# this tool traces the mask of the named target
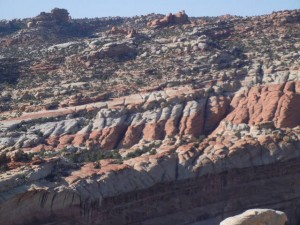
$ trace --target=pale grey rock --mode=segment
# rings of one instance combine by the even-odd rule
[[[285,213],[280,211],[277,211],[269,209],[250,209],[239,215],[232,217],[226,219],[219,224],[222,225],[260,225],[264,224],[277,225],[286,225],[288,221],[288,219]]]
[[[171,116],[169,116],[174,118],[175,117],[179,117],[181,114],[183,109],[183,105],[181,104],[176,104],[172,109]]]
[[[24,140],[22,146],[22,147],[26,148],[31,147],[33,147],[37,145],[41,142],[42,138],[36,135],[32,134],[27,134],[24,138]]]
[[[17,140],[16,138],[6,137],[8,138],[3,137],[5,138],[1,138],[0,141],[0,149],[1,149],[13,146],[16,142]]]

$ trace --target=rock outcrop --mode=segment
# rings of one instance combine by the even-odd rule
[[[49,122],[44,124],[39,122],[33,126],[22,124],[21,121],[26,119],[29,124],[36,119],[42,118],[46,116],[42,113],[29,113],[24,117],[20,117],[16,121],[21,127],[26,126],[27,133],[33,133],[33,135],[27,135],[22,132],[13,131],[14,127],[8,128],[7,133],[0,147],[5,148],[12,146],[18,146],[18,148],[33,148],[39,145],[47,145],[52,148],[62,148],[73,145],[80,146],[99,147],[104,150],[109,150],[117,148],[129,148],[142,141],[148,141],[163,140],[176,137],[181,138],[197,139],[202,135],[206,135],[218,126],[219,122],[223,119],[229,110],[230,96],[223,95],[215,96],[210,96],[201,90],[195,90],[187,88],[175,89],[171,89],[137,95],[128,96],[110,101],[91,103],[87,106],[83,105],[79,108],[73,108],[53,110],[47,114],[48,117],[55,117],[59,115],[75,114],[81,111],[83,115],[90,112],[93,118],[87,119],[82,116],[75,118]],[[78,105],[80,100],[74,97],[67,105]],[[2,122],[8,124],[16,120],[11,120]],[[13,137],[9,138],[10,132],[14,132]],[[34,134],[39,134],[39,138]],[[189,98],[193,95],[193,99]]]
[[[288,221],[287,217],[284,212],[276,211],[268,209],[251,209],[239,215],[232,217],[228,218],[220,223],[220,225],[259,225],[263,224],[282,225],[286,225]]]
[[[214,225],[224,216],[228,217],[241,208],[251,208],[260,201],[273,208],[283,207],[289,216],[290,224],[296,224],[297,219],[297,209],[292,206],[299,204],[298,198],[300,194],[297,188],[299,184],[299,139],[295,139],[299,134],[299,128],[284,132],[292,139],[278,141],[272,132],[260,135],[258,139],[249,133],[241,140],[235,135],[220,137],[216,137],[206,140],[197,147],[196,143],[173,148],[164,145],[157,148],[157,155],[146,155],[124,160],[121,164],[116,160],[100,160],[99,167],[92,163],[87,163],[80,168],[73,167],[72,163],[62,160],[53,159],[38,166],[24,166],[1,175],[1,212],[0,221],[9,224],[23,224],[34,220],[42,222],[49,221],[50,215],[57,224],[75,219],[74,224],[108,224],[112,223],[131,224],[139,223],[144,224],[156,224],[158,220],[166,224],[170,223],[179,224],[183,221],[204,221],[208,219],[214,219]],[[18,219],[10,217],[11,209],[18,213]],[[136,209],[139,204],[138,210],[149,213],[137,216]],[[285,189],[287,184],[295,191],[291,192]],[[105,212],[110,207],[110,214]],[[286,204],[282,205],[282,197]],[[56,183],[61,179],[60,186]],[[68,173],[63,176],[59,173]],[[26,204],[27,210],[23,211]]]
[[[244,90],[237,94],[232,101],[231,105],[234,109],[233,112],[228,115],[226,119],[227,120],[236,124],[243,123],[249,123],[250,125],[254,125],[258,123],[269,121],[274,121],[275,127],[294,127],[300,125],[300,119],[298,113],[300,109],[300,95],[299,82],[289,82],[280,84],[265,86],[259,86]]]
[[[68,23],[70,19],[68,11],[65,9],[54,8],[50,13],[43,12],[41,13],[31,21],[29,23],[28,21],[27,27],[30,28],[34,27],[35,26],[44,26],[46,27],[51,26],[57,24],[64,24]]]
[[[97,57],[98,58],[103,58],[107,57],[112,58],[135,58],[135,57],[137,54],[136,48],[130,43],[122,42],[113,42],[115,43],[110,43],[103,45],[103,46],[99,51],[91,52],[90,56],[93,58]]]
[[[175,14],[169,13],[171,14],[166,15],[163,19],[157,19],[148,23],[148,26],[153,27],[165,26],[169,25],[178,24],[183,24],[188,23],[190,22],[188,17],[184,10]]]
[[[113,26],[111,30],[110,29],[109,34],[115,35],[118,34],[126,35],[126,37],[130,38],[134,38],[134,37],[138,36],[138,34],[136,30],[134,29],[128,29],[130,30],[120,28]]]
[[[298,225],[300,220],[300,141],[299,86],[300,70],[299,66],[300,10],[275,12],[269,15],[250,17],[231,16],[190,18],[183,12],[166,16],[152,14],[127,18],[116,17],[88,19],[71,19],[66,10],[55,9],[48,13],[42,13],[35,18],[0,22],[0,79],[1,83],[0,104],[0,224],[11,225],[47,224],[98,225],[126,224],[139,225],[170,224],[217,225],[226,218],[239,214],[248,209],[259,208],[269,208],[286,212],[290,225]],[[276,211],[256,211],[259,219],[267,214],[278,215]]]

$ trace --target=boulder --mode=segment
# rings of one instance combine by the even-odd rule
[[[288,221],[286,214],[284,212],[272,210],[270,209],[250,209],[239,215],[232,217],[230,217],[221,222],[220,225],[268,225],[266,224],[275,225],[286,225]]]
[[[20,161],[24,154],[25,153],[21,150],[15,150],[11,152],[6,153],[8,154],[7,155],[10,159],[11,161],[15,162]]]
[[[92,57],[94,56],[100,58],[121,58],[125,57],[129,58],[133,58],[136,56],[137,52],[135,48],[131,45],[129,43],[121,42],[114,42],[106,44],[100,49],[100,50],[94,53],[93,53]]]
[[[32,21],[31,21],[27,23],[27,28],[32,28],[34,24]]]

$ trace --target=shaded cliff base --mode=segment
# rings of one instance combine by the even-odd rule
[[[2,205],[2,213],[4,209],[12,213],[6,219],[7,224],[67,224],[136,224],[150,225],[159,224],[189,224],[200,225],[205,224],[216,225],[225,218],[242,212],[247,209],[260,207],[277,209],[287,213],[289,220],[289,224],[300,224],[299,208],[300,200],[300,192],[299,188],[300,182],[300,157],[292,160],[269,165],[240,169],[235,169],[218,174],[211,174],[197,178],[180,181],[158,184],[146,190],[137,191],[102,199],[101,204],[96,200],[89,199],[82,202],[79,197],[71,193],[54,194],[46,191],[30,192],[14,198]],[[65,206],[70,203],[69,207],[62,208],[63,202],[54,198],[65,199]],[[14,220],[16,215],[20,220]],[[15,202],[19,202],[17,208]]]

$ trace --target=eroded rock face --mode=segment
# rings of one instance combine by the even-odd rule
[[[175,14],[175,15],[171,13],[167,15],[162,19],[159,20],[159,19],[152,21],[148,23],[148,26],[152,27],[167,26],[165,25],[180,24],[188,23],[190,22],[186,13],[184,12],[186,11],[182,11]]]
[[[40,135],[24,135],[21,133],[14,133],[14,137],[9,139],[2,139],[2,147],[17,146],[23,148],[34,147],[39,145],[46,141],[48,146],[62,148],[73,145],[77,147],[89,145],[90,147],[97,146],[105,150],[109,150],[117,148],[129,148],[143,140],[146,141],[165,140],[177,137],[183,137],[198,138],[202,135],[206,135],[216,127],[228,111],[230,100],[230,96],[208,96],[203,91],[184,88],[176,91],[169,89],[163,91],[148,93],[139,96],[140,99],[135,98],[136,96],[129,96],[111,101],[95,103],[91,103],[89,108],[82,106],[82,113],[91,113],[92,119],[86,119],[82,117],[46,123],[39,123],[29,128],[28,132],[32,132]],[[59,109],[49,112],[48,116],[54,116],[68,114],[70,110]],[[28,115],[24,118],[20,118],[19,121],[26,118],[30,120],[44,117],[44,114],[34,113]],[[195,95],[195,100],[189,100],[189,95]],[[165,105],[162,109],[160,104]],[[79,98],[75,96],[73,100]]]
[[[299,183],[299,153],[298,148],[300,139],[292,139],[299,136],[299,128],[284,133],[293,137],[288,143],[284,140],[275,142],[277,137],[273,136],[272,132],[259,135],[258,140],[249,132],[244,140],[238,140],[238,136],[226,134],[222,137],[215,137],[206,140],[198,146],[192,143],[173,149],[162,146],[157,148],[158,154],[154,155],[147,155],[125,160],[119,165],[116,160],[100,160],[98,167],[93,163],[87,163],[80,168],[75,168],[68,162],[53,160],[31,167],[26,166],[21,169],[16,169],[1,175],[0,189],[2,198],[0,221],[9,224],[23,224],[30,223],[34,217],[36,221],[45,222],[51,217],[58,224],[65,221],[68,225],[75,218],[74,224],[81,224],[88,219],[88,224],[108,224],[118,222],[122,224],[134,223],[157,224],[157,219],[166,223],[182,224],[180,220],[205,222],[209,218],[214,220],[213,225],[221,221],[222,215],[229,216],[235,214],[240,207],[251,207],[260,200],[276,208],[282,206],[280,198],[284,196],[289,203],[283,207],[289,216],[291,224],[296,224],[297,218],[297,210],[292,207],[300,203],[295,197],[300,195],[297,187]],[[53,185],[53,180],[60,178],[59,169],[70,174],[65,176],[59,186]],[[135,208],[139,205],[142,211],[148,211],[147,215],[136,216]],[[291,189],[295,188],[295,192],[291,193],[284,192],[286,183]],[[11,209],[18,213],[18,221],[10,216]],[[111,214],[105,213],[108,207],[112,207]],[[169,209],[173,204],[178,204],[176,208]],[[180,213],[183,209],[189,214]],[[112,206],[118,204],[118,209]],[[128,208],[128,203],[134,207]]]
[[[300,10],[276,12],[269,15],[243,18],[229,15],[213,18],[188,18],[184,12],[175,15],[171,14],[162,19],[160,15],[152,14],[130,18],[70,19],[66,10],[55,9],[50,13],[42,13],[35,18],[5,22],[0,21],[0,55],[2,78],[0,100],[0,224],[15,225],[43,224],[90,225],[132,224],[137,225],[171,224],[216,225],[226,218],[240,213],[246,209],[265,207],[286,212],[291,225],[299,225],[300,174],[299,81],[300,75],[299,62]],[[12,59],[17,48],[19,54]],[[264,216],[264,211],[256,214]]]
[[[198,138],[202,135],[209,135],[212,131],[219,134],[223,129],[221,121],[225,118],[227,122],[237,125],[243,123],[253,126],[272,121],[276,128],[293,128],[299,125],[300,120],[297,107],[299,106],[298,82],[288,82],[280,85],[258,86],[239,92],[233,97],[221,95],[208,96],[200,90],[189,90],[189,94],[179,91],[173,93],[172,89],[143,95],[139,97],[141,101],[135,96],[130,96],[105,102],[93,103],[87,108],[82,105],[81,114],[90,113],[92,119],[86,119],[82,117],[71,119],[64,119],[43,124],[41,123],[31,127],[25,135],[21,132],[11,132],[12,138],[9,132],[5,137],[0,138],[2,149],[12,146],[20,148],[36,147],[46,141],[48,146],[61,148],[73,145],[78,146],[98,146],[105,150],[120,148],[129,148],[141,141],[167,140],[171,138]],[[49,112],[47,116],[53,117],[73,113],[72,109],[60,109]],[[31,120],[44,117],[44,113],[33,113],[19,119],[16,121]],[[190,100],[188,94],[195,96],[195,100]],[[28,134],[32,131],[40,136]],[[177,102],[173,102],[173,98],[177,98]],[[161,109],[160,104],[164,105]]]
[[[137,55],[136,50],[133,46],[128,43],[122,43],[116,42],[118,43],[109,43],[104,45],[99,51],[92,54],[91,56],[93,57],[97,57],[101,58],[106,57],[112,58],[116,57],[120,58],[124,57],[133,58]]]
[[[226,183],[217,185],[215,180],[242,179],[233,171],[246,170],[242,174],[254,182],[256,175],[254,167],[274,168],[281,163],[278,169],[292,164],[299,159],[299,127],[292,123],[287,127],[277,122],[282,120],[269,117],[264,120],[243,120],[239,122],[230,119],[234,113],[236,117],[244,115],[236,112],[242,104],[246,111],[259,112],[263,115],[273,112],[272,116],[277,115],[267,103],[276,96],[283,101],[278,109],[291,116],[294,105],[289,103],[287,96],[297,95],[298,86],[297,82],[288,82],[281,85],[257,86],[252,88],[244,95],[239,93],[233,98],[228,95],[212,95],[197,89],[184,88],[175,90],[171,88],[135,96],[130,96],[92,104],[74,108],[61,109],[37,113],[30,113],[23,117],[2,122],[1,148],[3,152],[8,152],[2,158],[11,169],[8,174],[4,173],[0,181],[1,194],[3,199],[0,220],[10,224],[21,224],[33,222],[32,213],[40,215],[34,218],[45,223],[51,215],[55,221],[63,222],[74,217],[80,225],[87,215],[91,215],[89,224],[107,224],[122,221],[133,224],[146,220],[155,223],[155,216],[164,215],[167,211],[153,212],[146,216],[136,217],[132,215],[133,211],[123,208],[112,215],[103,215],[103,209],[109,207],[113,198],[121,196],[130,196],[137,191],[146,192],[150,189],[169,183],[190,180],[196,188],[206,190],[196,179],[207,180],[207,176],[217,176],[210,181],[212,186],[208,190],[215,190],[219,192],[233,191],[236,187],[230,181],[230,190]],[[277,175],[277,182],[290,182],[290,176],[285,177],[280,171],[268,174],[255,186],[259,189],[262,181],[271,186],[273,181],[263,181]],[[219,222],[224,206],[221,196],[211,197],[218,206],[214,214],[205,216]],[[114,149],[120,151],[123,155],[112,155],[110,159],[97,160],[93,163],[84,161],[100,153],[108,152]],[[42,158],[34,157],[29,163],[26,154],[30,152],[42,152],[57,155],[54,159],[50,157]],[[178,195],[181,206],[170,212],[174,214],[183,207],[201,207],[196,204],[189,205],[185,200],[186,195]],[[20,223],[9,217],[8,209],[13,208],[21,214]],[[297,213],[289,206],[285,206],[293,224],[297,221]],[[265,201],[267,195],[262,192],[260,196],[250,192],[254,201]],[[241,206],[233,202],[228,205],[227,214],[231,214]],[[139,197],[125,199],[125,205],[139,201]],[[269,193],[281,199],[283,189]],[[66,156],[75,154],[76,158],[59,159],[60,153]],[[259,101],[263,101],[261,111],[251,111],[253,107],[259,107]],[[294,174],[293,168],[287,167],[284,174]],[[41,118],[57,118],[46,123]],[[229,172],[233,178],[225,177],[221,174]],[[82,203],[87,211],[80,215]],[[24,205],[30,205],[27,211],[21,211]],[[174,218],[165,217],[164,220],[174,222]],[[264,102],[262,96],[273,96]],[[215,131],[207,138],[201,135],[210,134],[211,130]],[[250,99],[258,99],[255,103],[251,103]],[[183,183],[182,189],[190,188]],[[290,204],[299,204],[289,199]],[[127,219],[123,220],[122,214],[127,215]],[[14,183],[14,179],[20,179],[19,183]],[[210,204],[209,199],[201,203]],[[78,160],[85,163],[77,165]],[[254,203],[249,200],[248,207]],[[21,153],[13,149],[22,149]],[[220,127],[214,130],[218,123]],[[208,211],[198,209],[203,213]],[[243,199],[243,193],[239,198]]]
[[[134,29],[124,29],[113,26],[111,30],[110,29],[109,34],[115,35],[118,34],[127,35],[125,36],[129,38],[133,38],[137,36],[138,36],[138,34],[136,30]]]
[[[44,27],[52,26],[56,24],[65,24],[69,22],[69,20],[70,20],[68,11],[65,9],[55,8],[49,13],[43,12],[41,13],[26,25],[28,26],[26,27],[31,28],[35,26],[46,26]]]
[[[300,120],[298,112],[300,108],[299,82],[289,82],[281,84],[266,86],[261,86],[255,87],[242,91],[235,96],[231,104],[234,109],[232,113],[227,116],[226,120],[230,121],[236,124],[243,123],[249,123],[250,125],[254,125],[261,122],[274,121],[275,127],[294,127],[300,125]]]
[[[241,214],[233,217],[228,218],[221,222],[220,225],[257,225],[264,224],[281,225],[285,225],[289,222],[288,221],[287,217],[284,212],[277,211],[268,209],[250,209],[252,210],[248,210]]]

